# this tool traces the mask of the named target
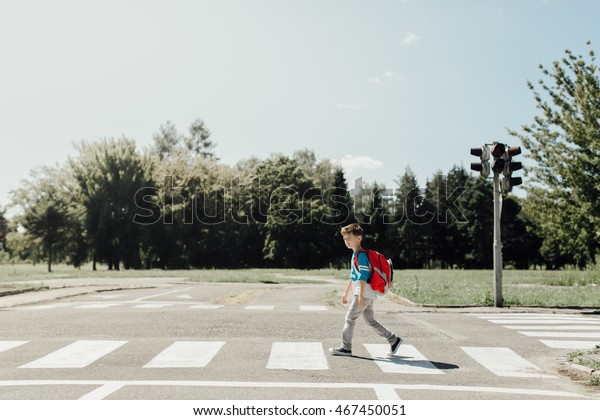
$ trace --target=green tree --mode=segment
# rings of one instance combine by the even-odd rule
[[[365,184],[361,192],[357,197],[357,201],[362,203],[359,215],[357,216],[364,230],[365,236],[362,247],[375,249],[387,256],[393,253],[391,245],[390,235],[389,231],[393,222],[394,213],[393,202],[390,191],[386,189],[384,185],[377,182],[374,182]]]
[[[587,60],[581,55],[577,56],[567,49],[566,55],[562,60],[554,62],[551,71],[540,65],[543,76],[537,87],[529,81],[528,86],[533,92],[540,115],[536,116],[532,124],[524,125],[521,132],[509,131],[522,141],[529,155],[537,164],[528,171],[532,176],[529,182],[528,192],[536,204],[533,217],[538,220],[543,236],[542,254],[549,266],[556,267],[570,262],[582,268],[594,261],[600,245],[600,147],[600,79],[593,50],[589,51]]]
[[[48,265],[48,272],[52,272],[52,263],[63,256],[69,233],[75,222],[73,216],[72,191],[68,181],[69,175],[63,168],[53,167],[41,167],[31,172],[33,180],[24,180],[22,186],[13,193],[13,204],[22,209],[22,214],[16,218],[26,231],[27,236],[34,245],[39,245]]]
[[[158,132],[153,135],[153,143],[152,153],[156,154],[162,159],[168,158],[173,155],[180,144],[182,140],[182,137],[175,126],[171,121],[168,121],[159,127]]]
[[[493,254],[492,250],[493,238],[493,190],[492,183],[487,179],[477,176],[470,176],[467,182],[465,191],[460,200],[461,207],[468,222],[465,226],[465,235],[467,246],[466,254],[464,257],[464,268],[492,268],[493,264]]]
[[[329,258],[333,266],[337,268],[341,268],[346,266],[348,258],[348,251],[341,240],[340,228],[351,223],[356,222],[353,209],[353,200],[348,187],[342,168],[338,167],[333,169],[333,185],[323,191],[323,201],[325,205],[324,212],[321,219],[331,238],[325,243],[329,243],[331,248],[328,252]]]
[[[447,263],[449,267],[464,267],[465,256],[468,252],[468,228],[469,220],[466,216],[465,197],[466,192],[469,185],[470,176],[464,167],[455,166],[448,172],[445,199],[448,206],[450,202],[454,205],[447,207],[443,219],[447,221],[448,258]]]
[[[0,209],[0,250],[4,251],[6,250],[7,238],[9,231],[9,226],[8,221],[5,216],[6,210],[1,208]]]
[[[251,209],[250,213],[253,221],[258,224],[261,235],[264,240],[263,251],[264,259],[267,265],[281,267],[313,268],[326,266],[330,260],[331,241],[333,241],[333,227],[323,224],[322,219],[326,211],[322,195],[322,188],[316,185],[314,178],[309,175],[316,172],[315,166],[307,170],[306,163],[296,159],[281,155],[276,155],[258,164],[253,174],[252,184]]]
[[[99,261],[107,262],[109,270],[119,270],[122,262],[126,268],[137,268],[141,266],[140,249],[140,226],[132,221],[138,211],[135,201],[137,191],[148,186],[141,155],[137,152],[134,141],[124,138],[117,139],[107,139],[93,143],[85,141],[76,146],[80,155],[71,160],[71,167],[79,188],[79,199],[85,209],[85,228],[88,236],[94,262]]]
[[[405,172],[397,181],[397,187],[395,193],[395,219],[393,220],[395,241],[393,241],[395,265],[402,268],[422,268],[427,264],[429,244],[426,243],[425,231],[429,229],[428,224],[432,223],[434,216],[426,205],[427,194],[423,194],[419,187],[416,176],[410,168],[406,168]]]
[[[540,249],[542,245],[541,239],[537,234],[538,229],[532,221],[528,218],[528,214],[522,210],[524,200],[514,197],[505,197],[502,202],[501,238],[503,246],[503,261],[505,265],[511,265],[518,269],[527,269],[533,265],[537,265],[541,263]]]
[[[464,196],[469,180],[469,175],[463,167],[454,166],[445,177],[440,171],[427,183],[427,188],[433,196],[429,202],[433,209],[429,211],[435,212],[435,219],[429,229],[432,264],[443,268],[464,267],[465,257],[469,251],[468,245],[467,226],[469,222],[464,213]]]
[[[185,148],[197,156],[214,159],[215,157],[213,150],[215,146],[214,142],[210,139],[211,133],[203,120],[196,118],[189,127],[189,136],[184,139]]]
[[[153,136],[153,146],[150,153],[158,155],[160,159],[169,159],[182,152],[194,157],[199,156],[205,158],[216,159],[213,150],[216,145],[211,139],[211,133],[204,121],[198,118],[193,121],[188,130],[189,134],[186,136],[179,133],[175,125],[170,120],[159,127],[158,131]]]

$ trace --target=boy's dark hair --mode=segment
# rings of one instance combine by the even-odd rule
[[[355,236],[363,236],[363,230],[361,226],[356,223],[351,224],[341,228],[341,235],[347,234],[351,234]]]

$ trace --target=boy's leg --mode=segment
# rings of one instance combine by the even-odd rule
[[[373,300],[369,300],[365,299],[366,306],[363,312],[363,316],[366,323],[370,326],[375,329],[378,334],[383,337],[392,345],[396,342],[397,336],[380,323],[374,318]]]
[[[342,340],[343,348],[347,350],[352,350],[352,341],[355,324],[356,320],[363,312],[364,308],[361,308],[358,302],[358,297],[354,296],[345,318],[345,322],[342,334]]]

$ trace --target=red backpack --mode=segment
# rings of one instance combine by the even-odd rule
[[[384,255],[376,251],[361,249],[355,254],[354,263],[358,271],[358,257],[359,253],[364,252],[367,254],[370,266],[370,275],[368,283],[370,284],[372,289],[379,295],[385,295],[391,286],[393,279],[393,267],[391,259],[386,259]]]

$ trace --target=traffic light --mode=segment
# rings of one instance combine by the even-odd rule
[[[471,163],[471,170],[474,170],[480,172],[481,176],[486,177],[490,176],[490,165],[489,161],[490,157],[490,151],[488,146],[484,145],[479,148],[471,148],[471,155],[480,157],[480,163]]]
[[[506,145],[501,143],[495,142],[491,147],[491,154],[494,159],[491,167],[492,171],[499,174],[503,172],[506,165],[506,155],[505,157],[506,149]]]
[[[521,162],[513,162],[512,157],[520,154],[522,149],[518,146],[514,146],[512,147],[507,147],[505,154],[505,165],[503,171],[504,178],[502,184],[502,192],[506,193],[512,191],[512,186],[522,185],[522,177],[512,177],[513,171],[519,170],[523,167]]]

